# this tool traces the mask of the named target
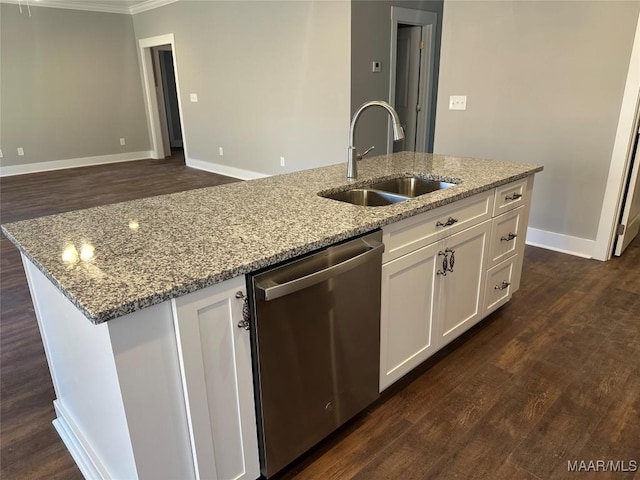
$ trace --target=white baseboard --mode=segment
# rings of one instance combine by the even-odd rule
[[[110,476],[104,467],[86,439],[84,438],[73,420],[59,400],[54,400],[54,407],[56,412],[57,418],[52,422],[63,442],[67,448],[82,474],[87,479],[110,479]]]
[[[573,255],[585,258],[593,258],[596,240],[592,240],[541,230],[529,227],[527,230],[527,235],[526,244]]]
[[[184,163],[189,167],[214,173],[244,180],[248,180],[269,177],[270,175],[220,164],[191,158],[186,158]]]
[[[0,177],[17,175],[57,170],[71,168],[81,167],[138,160],[147,159],[151,158],[152,151],[139,151],[119,154],[113,154],[79,158],[40,162],[9,166],[0,166]]]

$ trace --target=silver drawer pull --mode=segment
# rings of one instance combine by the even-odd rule
[[[506,236],[502,236],[500,240],[508,242],[511,241],[517,237],[517,234],[511,233],[511,232]]]
[[[494,286],[494,290],[503,290],[510,286],[511,284],[510,282],[506,281],[501,281],[503,282],[499,285]]]
[[[442,221],[437,221],[436,226],[438,227],[442,226],[444,227],[452,225],[458,222],[458,219],[452,217],[448,217],[448,218],[445,223],[440,222]]]
[[[505,200],[516,200],[522,197],[523,195],[519,193],[513,193],[513,194],[505,196]]]

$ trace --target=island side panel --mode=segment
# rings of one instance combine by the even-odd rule
[[[165,478],[186,480],[196,478],[188,428],[175,332],[170,301],[162,303],[107,322],[111,338],[115,361],[137,469],[138,478],[152,480]]]
[[[22,254],[23,262],[54,386],[56,397],[54,404],[57,416],[54,424],[84,476],[88,478],[136,478],[136,469],[107,324],[94,325]]]

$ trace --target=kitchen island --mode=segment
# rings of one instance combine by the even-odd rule
[[[246,478],[255,478],[255,420],[251,421],[253,398],[247,333],[230,322],[203,321],[203,315],[241,317],[242,301],[234,296],[245,289],[243,274],[377,228],[394,226],[404,221],[526,178],[542,168],[538,166],[422,154],[403,153],[369,159],[360,163],[360,179],[348,186],[409,172],[454,182],[457,186],[386,207],[360,207],[319,197],[317,192],[346,189],[345,166],[339,165],[253,181],[140,200],[5,225],[3,230],[22,250],[56,391],[57,426],[86,476],[108,478],[192,477],[235,477],[244,471]],[[203,325],[207,324],[206,338],[216,340],[216,345],[206,346]],[[200,317],[199,329],[186,319]],[[219,415],[226,405],[229,414]]]

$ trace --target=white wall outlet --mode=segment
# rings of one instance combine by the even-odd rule
[[[120,138],[120,145],[122,146],[126,145],[126,141],[125,138]]]
[[[219,156],[223,156],[224,154],[223,147],[219,147]]]
[[[19,147],[18,146],[17,151],[18,156],[22,156],[24,155],[24,151],[23,147]]]
[[[382,62],[380,61],[373,61],[372,64],[372,71],[373,73],[377,73],[381,72]]]
[[[280,166],[283,167],[285,166],[285,158],[286,157],[282,156],[280,158]]]
[[[466,96],[450,96],[449,105],[449,110],[466,110],[466,106],[467,98]]]
[[[2,150],[0,148],[0,158],[3,158]]]
[[[196,103],[198,102],[198,95],[195,93],[191,93],[190,96],[190,101]]]

